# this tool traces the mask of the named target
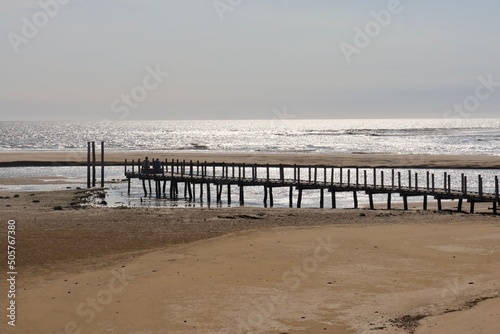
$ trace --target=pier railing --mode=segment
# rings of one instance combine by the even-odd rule
[[[493,186],[485,192],[483,188],[483,176],[477,175],[477,185],[473,190],[469,183],[470,181],[465,174],[461,174],[460,189],[453,189],[452,184],[452,175],[445,170],[438,184],[436,174],[428,171],[421,173],[408,170],[405,174],[395,169],[368,169],[356,167],[339,167],[323,165],[267,164],[255,164],[175,160],[166,160],[161,162],[161,168],[144,170],[140,160],[125,161],[125,175],[128,180],[128,191],[130,195],[130,179],[142,179],[144,195],[148,196],[146,180],[149,184],[149,195],[152,195],[151,181],[155,182],[156,198],[166,197],[166,183],[170,183],[170,198],[178,198],[178,183],[184,183],[184,196],[192,201],[196,197],[195,186],[200,185],[200,200],[203,200],[203,185],[207,188],[206,200],[210,203],[210,184],[217,187],[217,204],[222,201],[222,187],[227,185],[228,205],[231,200],[231,185],[240,186],[240,205],[244,205],[244,186],[264,186],[264,205],[273,207],[273,187],[290,187],[289,206],[293,206],[293,195],[294,187],[298,192],[297,207],[301,207],[302,191],[308,189],[316,189],[320,191],[320,208],[324,208],[324,189],[332,194],[332,208],[336,208],[335,192],[353,192],[354,208],[358,207],[357,192],[362,191],[369,195],[370,208],[374,209],[373,194],[388,194],[387,207],[391,209],[391,194],[398,194],[403,197],[404,209],[408,208],[407,197],[423,196],[423,208],[427,210],[427,196],[433,196],[438,202],[438,209],[441,210],[441,200],[458,199],[458,210],[461,211],[463,200],[470,202],[470,211],[474,213],[474,202],[489,202],[493,204],[493,212],[496,213],[499,200],[499,178],[495,175]]]

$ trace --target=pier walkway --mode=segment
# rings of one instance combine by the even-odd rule
[[[222,203],[223,189],[226,188],[227,204],[231,205],[231,186],[237,186],[239,193],[239,205],[245,205],[245,186],[263,186],[263,202],[265,207],[274,205],[273,188],[289,187],[289,207],[293,208],[295,189],[297,192],[296,207],[301,208],[303,190],[318,190],[320,194],[319,208],[325,208],[325,190],[331,194],[331,207],[336,209],[336,193],[343,192],[352,193],[353,207],[358,208],[358,192],[363,192],[368,195],[370,208],[374,209],[373,194],[387,194],[387,208],[390,209],[392,195],[397,195],[403,198],[404,209],[408,210],[408,197],[423,197],[423,209],[427,211],[428,197],[432,197],[437,200],[438,210],[442,209],[441,200],[458,200],[458,211],[461,211],[464,200],[470,203],[470,212],[474,213],[474,204],[480,202],[492,203],[493,214],[497,214],[497,205],[500,201],[498,175],[494,180],[494,192],[483,192],[483,178],[479,174],[477,178],[477,187],[469,190],[467,176],[461,175],[461,189],[452,189],[451,176],[445,171],[441,184],[437,186],[435,174],[428,171],[423,175],[409,171],[406,176],[392,168],[389,175],[384,175],[384,171],[373,168],[368,170],[355,167],[336,167],[320,165],[294,165],[244,164],[170,160],[162,162],[160,170],[143,170],[140,160],[130,162],[125,160],[125,175],[128,180],[128,191],[130,195],[131,179],[138,179],[142,181],[144,196],[153,196],[152,181],[154,185],[154,196],[158,198],[168,198],[175,199],[179,197],[179,183],[184,183],[184,198],[195,201],[197,188],[201,202],[205,199],[210,206],[211,200],[211,185],[216,188],[216,203]],[[169,184],[169,197],[165,194]]]

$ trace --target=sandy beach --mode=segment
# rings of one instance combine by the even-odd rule
[[[498,278],[500,271],[500,218],[488,213],[471,214],[419,209],[415,206],[412,210],[350,210],[227,208],[160,209],[156,208],[75,208],[79,198],[87,196],[86,190],[43,192],[0,192],[0,212],[5,223],[0,235],[0,248],[7,249],[7,220],[16,220],[17,300],[16,328],[8,326],[5,315],[0,326],[8,333],[113,333],[142,334],[187,333],[496,333],[500,323],[500,292]],[[491,157],[473,157],[462,160],[468,163],[494,164]],[[286,164],[291,158],[283,155],[273,158]],[[396,160],[386,157],[378,157],[381,164]],[[365,155],[359,155],[367,165],[374,162]],[[8,290],[7,281],[2,279],[1,291]],[[0,155],[3,162],[20,161]],[[310,157],[303,161],[313,161],[321,157]],[[223,155],[211,158],[227,160]],[[351,164],[341,159],[338,164]]]
[[[214,162],[256,163],[283,164],[310,164],[343,167],[390,167],[455,168],[469,169],[500,168],[500,157],[494,156],[433,155],[416,155],[402,154],[398,155],[382,154],[304,154],[298,153],[294,154],[264,153],[216,153],[148,151],[106,151],[105,156],[106,165],[123,165],[127,158],[129,163],[133,160],[142,159],[147,156],[151,158],[159,158],[163,161],[172,159]],[[86,150],[82,149],[81,151],[67,152],[44,151],[0,152],[0,167],[17,166],[64,165],[86,164]],[[97,159],[99,160],[99,153]]]

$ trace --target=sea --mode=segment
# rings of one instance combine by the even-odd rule
[[[323,154],[335,153],[352,154],[380,153],[393,154],[439,154],[500,156],[500,119],[351,119],[334,120],[278,119],[264,120],[132,121],[70,122],[48,122],[38,121],[0,122],[0,152],[45,151],[85,151],[87,141],[106,141],[106,149],[117,151],[166,151],[171,157],[175,152],[236,153],[300,153]],[[0,178],[11,177],[34,177],[61,178],[65,185],[33,185],[13,186],[0,184],[0,189],[16,191],[30,191],[68,188],[85,185],[86,169],[78,167],[30,167],[26,168],[0,168]],[[174,201],[145,198],[138,184],[134,185],[130,197],[126,193],[126,185],[123,181],[123,167],[108,167],[106,171],[106,180],[110,182],[106,202],[112,206],[192,207],[207,205],[183,200]],[[478,174],[482,174],[485,179],[484,190],[492,188],[492,178],[498,174],[498,170],[449,170],[450,175],[468,174],[473,185]],[[262,189],[256,189],[246,194],[246,206],[262,206]],[[306,194],[303,199],[303,207],[318,207],[318,194]],[[288,206],[287,195],[280,196],[278,188],[275,194],[275,206]],[[346,193],[338,199],[338,207],[348,207],[353,204]],[[440,182],[442,171],[436,171],[438,178],[435,182]],[[238,202],[235,197],[233,204]]]

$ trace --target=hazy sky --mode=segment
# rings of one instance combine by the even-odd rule
[[[306,118],[392,118],[497,117],[500,110],[500,0],[394,0],[390,1],[318,0],[1,0],[0,5],[0,108],[1,120],[58,120],[148,119],[266,119],[283,117]]]

